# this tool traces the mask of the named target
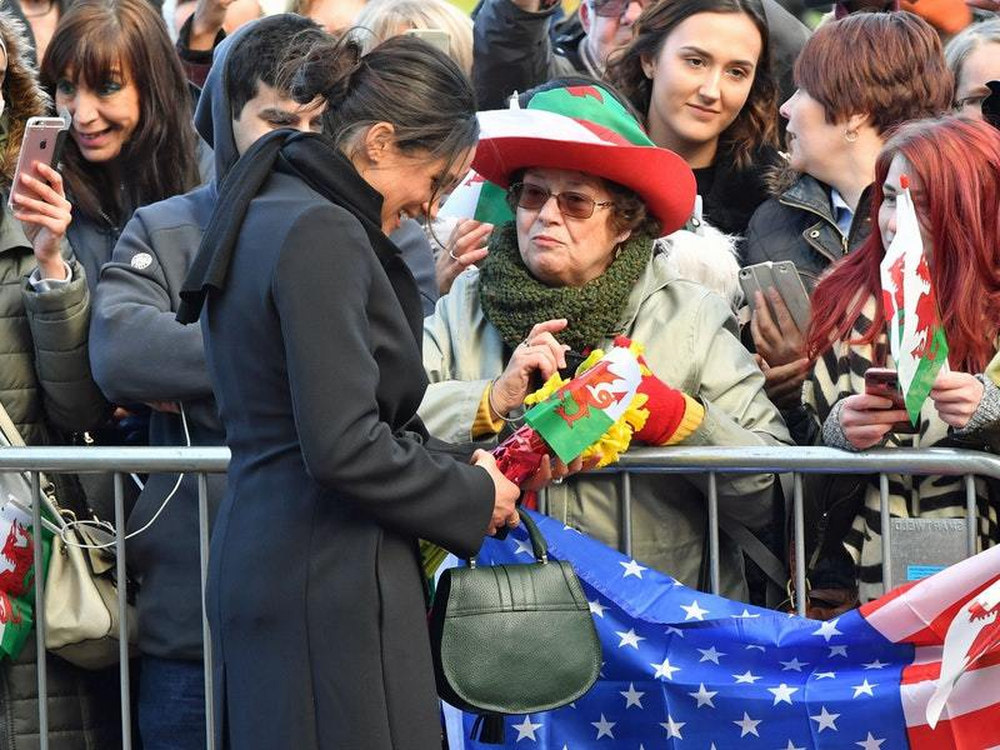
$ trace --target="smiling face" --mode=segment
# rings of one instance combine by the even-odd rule
[[[904,175],[909,177],[910,190],[918,220],[919,229],[924,251],[930,265],[933,261],[933,251],[932,240],[925,219],[924,187],[908,162],[901,154],[897,154],[892,161],[883,184],[883,199],[878,212],[878,223],[884,251],[891,245],[897,231],[897,199],[902,190],[900,178]]]
[[[614,259],[615,247],[629,237],[630,232],[616,233],[610,220],[611,207],[596,207],[593,215],[586,219],[578,219],[564,216],[554,197],[550,197],[539,209],[516,208],[516,225],[518,244],[522,259],[533,276],[551,286],[581,286],[603,274]],[[586,195],[597,203],[610,201],[613,197],[601,179],[580,172],[558,169],[528,169],[521,180],[526,185],[556,194],[568,191]]]
[[[800,88],[780,108],[780,115],[787,119],[786,140],[790,158],[789,166],[796,171],[808,174],[823,182],[831,183],[831,172],[836,170],[841,162],[839,157],[848,144],[844,137],[845,125],[827,122],[824,107],[806,91]]]
[[[69,132],[85,160],[96,163],[112,161],[119,155],[139,124],[141,114],[139,90],[119,65],[110,71],[102,81],[92,89],[84,80],[75,80],[72,71],[66,71],[56,84],[55,100],[57,111],[66,110],[73,117]]]
[[[985,84],[992,80],[1000,80],[1000,43],[986,42],[974,48],[962,65],[960,77],[956,83],[955,101],[960,114],[982,119],[982,101],[991,93]]]
[[[760,32],[752,19],[743,13],[699,13],[684,20],[669,33],[655,57],[642,60],[643,70],[652,81],[652,92],[647,118],[650,134],[657,145],[668,147],[684,156],[692,167],[709,166],[714,158],[719,137],[737,118],[749,96],[763,44]]]
[[[469,171],[475,152],[475,147],[468,148],[455,158],[442,157],[433,160],[427,151],[405,153],[391,143],[381,153],[377,162],[362,171],[364,179],[384,196],[381,214],[383,232],[388,235],[398,227],[403,217],[416,218],[422,216],[432,218],[436,215],[440,199]]]

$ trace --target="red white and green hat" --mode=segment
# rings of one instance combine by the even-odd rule
[[[534,167],[568,169],[599,176],[634,190],[645,202],[649,211],[661,222],[663,236],[682,227],[692,214],[696,193],[695,179],[688,164],[673,151],[655,146],[635,119],[616,98],[599,85],[581,85],[548,90],[534,95],[525,109],[514,108],[480,113],[481,135],[472,168],[479,175],[502,188],[508,188],[511,174],[521,169]]]

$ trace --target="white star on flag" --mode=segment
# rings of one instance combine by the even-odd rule
[[[614,736],[611,730],[616,724],[616,722],[610,722],[606,720],[604,714],[602,713],[598,722],[590,722],[598,731],[596,739],[600,739],[604,736],[614,739]]]
[[[736,679],[736,683],[744,683],[753,685],[758,680],[762,679],[761,676],[754,675],[748,670],[744,673],[739,675],[735,674],[731,675]]]
[[[525,554],[531,557],[534,557],[533,550],[529,541],[523,540],[515,540],[516,544],[515,554]]]
[[[866,694],[871,697],[874,697],[872,690],[878,684],[870,684],[866,678],[861,685],[852,686],[854,693],[853,698],[857,698],[862,694]]]
[[[816,679],[836,679],[836,673],[831,671],[829,672],[821,672],[814,675]]]
[[[667,720],[668,721],[658,724],[667,731],[667,739],[677,738],[678,739],[683,739],[680,729],[687,723],[685,722],[675,722],[668,713]]]
[[[665,633],[670,634],[676,635],[682,638],[686,637],[685,636],[683,631],[673,626],[667,626]]]
[[[876,739],[869,731],[865,740],[853,743],[863,748],[863,750],[880,750],[881,745],[886,739]]]
[[[782,671],[787,671],[791,670],[801,672],[803,666],[807,666],[808,662],[801,662],[797,660],[797,657],[793,657],[793,659],[789,661],[779,661],[782,666]]]
[[[679,605],[686,613],[685,621],[692,619],[700,620],[704,620],[704,615],[709,613],[709,611],[701,608],[696,600],[694,600],[691,605]]]
[[[829,657],[840,656],[847,657],[847,645],[837,645],[835,646],[830,646],[829,649],[830,650]]]
[[[714,646],[713,646],[708,649],[697,649],[702,655],[698,662],[710,661],[718,665],[719,665],[719,658],[725,655],[725,652],[720,652],[716,650]]]
[[[673,678],[673,672],[679,671],[681,668],[670,666],[669,658],[665,658],[661,664],[651,663],[650,664],[655,670],[654,679],[665,677],[671,681]]]
[[[877,657],[876,660],[872,662],[866,663],[862,665],[865,670],[872,669],[881,669],[889,665],[887,663],[881,662]]]
[[[523,739],[530,739],[533,741],[537,741],[534,731],[542,727],[542,723],[532,723],[530,719],[530,715],[526,715],[524,720],[520,725],[516,724],[512,724],[512,727],[517,730],[518,734],[516,741],[519,742]]]
[[[756,644],[750,644],[745,646],[745,650],[758,650],[762,652],[762,653],[766,652],[766,648],[764,646]]]
[[[832,729],[835,731],[839,731],[835,724],[836,719],[839,718],[840,714],[833,713],[829,713],[826,708],[822,706],[820,715],[809,716],[811,720],[818,722],[818,727],[817,732],[820,733],[826,729]]]
[[[800,689],[791,687],[784,683],[781,683],[777,688],[767,688],[768,692],[771,692],[774,696],[774,700],[773,705],[776,705],[780,702],[784,702],[790,705],[792,704],[791,695]]]
[[[645,638],[637,635],[633,629],[630,629],[626,632],[621,632],[615,631],[621,640],[618,647],[621,648],[627,645],[632,647],[637,650],[639,649],[639,641],[645,640]]]
[[[624,569],[623,577],[634,576],[642,580],[642,572],[647,569],[639,564],[633,559],[628,562],[618,562]]]
[[[633,683],[630,682],[628,691],[620,691],[620,693],[626,700],[626,704],[625,708],[627,709],[633,706],[643,709],[641,702],[641,698],[645,695],[645,692],[636,691]]]
[[[735,720],[732,722],[741,728],[741,738],[749,734],[759,737],[760,736],[756,728],[763,720],[754,720],[750,718],[748,714],[744,712],[742,720]]]
[[[836,625],[840,618],[836,618],[836,619],[825,621],[820,625],[819,629],[814,632],[813,635],[821,636],[828,642],[833,636],[842,634],[842,632],[836,629]]]
[[[701,683],[698,691],[690,693],[687,694],[697,700],[697,708],[707,705],[712,708],[715,708],[712,699],[719,691],[708,691],[703,683]]]
[[[608,607],[604,605],[600,604],[599,600],[592,601],[588,601],[589,608],[591,613],[598,616],[602,618],[604,617],[604,612]]]
[[[743,612],[741,614],[731,615],[732,618],[741,619],[751,619],[760,617],[760,613],[749,613],[748,609],[744,608]]]
[[[805,747],[796,747],[790,738],[786,747],[779,750],[805,750]]]

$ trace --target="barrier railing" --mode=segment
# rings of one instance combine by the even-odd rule
[[[886,588],[891,585],[888,474],[964,476],[966,489],[967,551],[970,557],[976,550],[976,496],[974,482],[976,475],[1000,479],[1000,457],[978,452],[947,449],[877,450],[855,454],[828,448],[780,447],[722,447],[700,448],[676,447],[636,449],[623,456],[618,464],[602,471],[621,475],[622,519],[622,552],[631,555],[631,478],[634,473],[708,474],[709,555],[711,591],[717,594],[720,588],[719,517],[717,474],[792,473],[792,510],[796,566],[793,575],[798,614],[804,614],[806,596],[802,473],[880,475],[883,575]],[[207,571],[209,531],[207,474],[226,472],[230,454],[227,448],[160,448],[42,447],[0,449],[0,472],[30,472],[32,489],[35,571],[42,570],[41,482],[39,473],[114,473],[117,580],[125,581],[125,543],[124,475],[130,472],[198,474],[199,536],[201,558],[206,708],[206,747],[214,750],[212,704],[211,642],[204,612],[204,588]],[[131,750],[131,714],[125,591],[119,588],[120,669],[122,748]],[[36,645],[38,660],[40,750],[49,748],[46,676],[44,607],[36,607]],[[35,602],[44,602],[44,577],[35,575]],[[545,492],[540,500],[545,511]]]

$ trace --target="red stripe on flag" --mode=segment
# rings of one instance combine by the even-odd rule
[[[914,684],[929,680],[937,680],[940,674],[941,661],[936,661],[919,664],[914,664],[904,667],[901,677],[901,684]],[[969,672],[992,666],[1000,665],[1000,652],[993,652],[985,655],[965,670]]]
[[[941,720],[934,730],[925,724],[908,727],[907,732],[911,750],[985,750],[1000,743],[1000,709],[995,705],[967,713],[955,718]]]
[[[905,638],[901,642],[912,644],[916,646],[938,645],[943,643],[948,628],[958,612],[969,605],[973,598],[1000,579],[1000,575],[997,575],[973,589],[965,593],[962,599],[954,603],[942,611],[923,629],[912,634]]]

